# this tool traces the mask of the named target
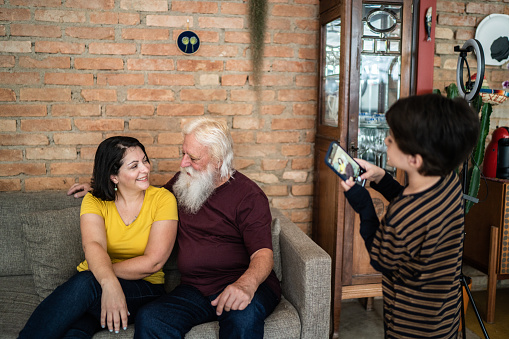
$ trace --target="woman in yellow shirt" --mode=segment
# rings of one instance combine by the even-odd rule
[[[95,157],[92,181],[92,191],[84,197],[80,213],[82,241],[86,260],[77,266],[78,273],[60,286],[37,307],[20,334],[20,338],[59,338],[63,337],[90,338],[103,327],[117,333],[135,319],[138,308],[164,294],[164,275],[162,268],[172,251],[177,233],[177,206],[175,198],[167,189],[150,186],[149,177],[151,166],[143,145],[136,138],[116,136],[105,140],[99,145]]]

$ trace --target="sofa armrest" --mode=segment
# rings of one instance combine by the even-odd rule
[[[312,339],[329,337],[331,310],[331,257],[292,222],[276,209],[272,209],[272,216],[279,219],[281,228],[280,239],[280,245],[282,272],[282,293],[298,311],[301,321],[301,339],[307,338]]]

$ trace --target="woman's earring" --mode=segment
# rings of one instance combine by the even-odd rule
[[[114,191],[117,191],[117,184],[115,184]]]

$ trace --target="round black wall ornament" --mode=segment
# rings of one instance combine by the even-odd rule
[[[193,54],[197,52],[200,46],[200,40],[197,34],[191,31],[182,31],[184,32],[180,33],[176,41],[178,49],[186,54]]]

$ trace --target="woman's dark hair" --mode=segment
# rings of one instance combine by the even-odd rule
[[[394,139],[399,148],[403,153],[413,155],[419,154],[423,159],[423,164],[419,170],[420,174],[428,176],[445,176],[455,169],[468,157],[477,141],[479,132],[479,120],[478,116],[464,99],[460,98],[450,99],[438,94],[428,94],[417,96],[413,96],[398,100],[386,113],[386,118]]]
[[[110,176],[118,174],[119,170],[123,163],[124,156],[127,149],[133,147],[139,147],[144,153],[148,162],[149,160],[144,147],[137,139],[125,136],[113,136],[101,142],[97,149],[95,156],[92,179],[91,180],[92,194],[96,197],[102,200],[109,201],[115,200],[115,184],[111,181]]]

